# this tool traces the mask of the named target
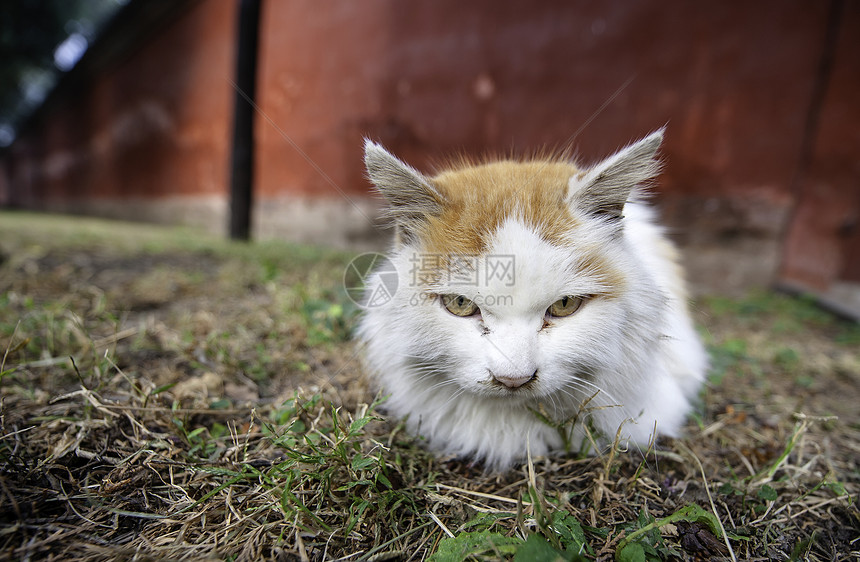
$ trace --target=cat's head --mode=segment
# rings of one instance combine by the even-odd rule
[[[624,210],[659,169],[655,154],[662,140],[662,129],[584,171],[561,159],[460,164],[431,177],[420,173],[373,142],[366,141],[365,158],[369,177],[387,201],[387,214],[400,233],[391,258],[399,274],[398,291],[386,305],[370,311],[364,338],[386,340],[385,349],[402,357],[430,388],[458,390],[515,400],[566,394],[579,400],[606,385],[588,379],[591,372],[613,368],[605,362],[625,360],[618,355],[627,330],[644,315],[638,312],[656,304],[657,296],[651,283],[641,276],[624,231],[631,227]]]

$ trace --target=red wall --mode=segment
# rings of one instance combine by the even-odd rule
[[[817,125],[811,135],[809,160],[799,174],[796,187],[798,207],[786,241],[783,277],[810,287],[825,288],[835,277],[860,282],[860,2],[846,2],[830,66],[831,77],[822,93],[823,97],[819,115],[815,116]]]
[[[860,120],[856,99],[860,84],[860,3],[835,0],[737,2],[540,0],[526,4],[513,0],[363,0],[359,1],[263,0],[258,95],[256,194],[261,201],[305,196],[330,201],[368,196],[361,163],[361,138],[370,135],[422,170],[452,151],[522,153],[544,146],[556,147],[571,139],[582,161],[591,162],[663,125],[668,125],[664,154],[667,164],[659,185],[660,203],[681,242],[719,255],[714,271],[731,270],[734,257],[775,270],[781,238],[790,222],[782,276],[820,288],[836,277],[859,278]],[[4,158],[6,203],[41,208],[50,200],[161,199],[173,196],[214,197],[226,201],[236,1],[202,0],[149,36],[138,48],[52,109],[22,135]]]
[[[610,3],[562,0],[535,2],[527,6],[519,2],[439,0],[419,2],[389,0],[331,3],[322,11],[314,0],[265,3],[260,104],[268,116],[347,190],[361,190],[359,148],[361,134],[370,134],[420,166],[453,151],[526,151],[542,145],[558,146],[582,128],[574,143],[585,162],[596,159],[667,123],[669,127],[665,149],[669,165],[661,187],[666,191],[703,195],[760,191],[769,194],[785,192],[795,172],[807,108],[815,79],[827,15],[826,2],[794,3],[788,11],[782,1],[737,4],[719,3],[629,1]],[[319,193],[330,189],[269,123],[261,122],[260,192],[275,193],[287,189]],[[628,80],[630,84],[595,117],[595,112]]]

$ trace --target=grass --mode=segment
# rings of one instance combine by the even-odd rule
[[[349,334],[357,316],[340,283],[349,254],[282,243],[233,244],[186,230],[15,213],[0,213],[0,558],[107,560],[626,560],[851,560],[859,551],[860,440],[860,328],[831,318],[807,300],[762,292],[743,299],[705,298],[695,307],[713,362],[709,386],[682,439],[663,439],[645,455],[617,450],[603,456],[538,458],[503,475],[488,475],[466,462],[434,458],[394,420],[384,416],[384,399],[368,387]]]

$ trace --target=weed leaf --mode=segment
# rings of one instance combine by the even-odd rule
[[[579,562],[587,559],[575,553],[561,552],[548,543],[546,539],[541,536],[533,533],[518,549],[513,559],[516,562]]]
[[[500,534],[486,531],[478,532],[464,532],[454,537],[445,538],[440,542],[438,550],[428,559],[432,562],[460,562],[469,558],[484,555],[490,559],[495,558],[496,553],[510,555],[515,553],[517,544],[522,544],[519,539],[504,536]]]

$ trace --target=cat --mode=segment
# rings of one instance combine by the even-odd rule
[[[356,336],[365,347],[366,367],[388,397],[385,407],[391,415],[405,419],[408,430],[423,437],[437,454],[469,459],[497,472],[527,458],[546,455],[555,450],[602,447],[614,441],[646,448],[656,433],[676,437],[703,382],[708,359],[688,313],[686,288],[677,252],[656,223],[654,210],[645,202],[646,186],[660,170],[656,154],[664,136],[662,128],[590,168],[580,169],[563,157],[475,162],[462,159],[430,178],[399,160],[374,141],[364,140],[367,175],[387,202],[386,214],[396,227],[395,243],[388,256],[391,271],[368,276],[366,294],[379,296],[381,288],[386,298],[367,302]]]

